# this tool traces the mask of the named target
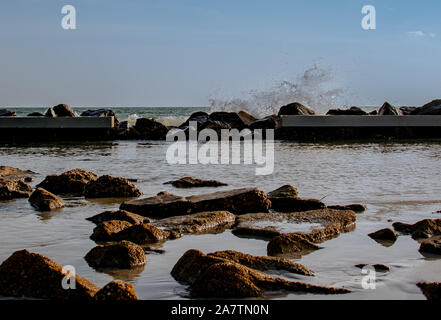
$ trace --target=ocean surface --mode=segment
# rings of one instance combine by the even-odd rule
[[[275,169],[273,175],[255,176],[255,166],[237,165],[169,165],[166,160],[167,142],[141,141],[114,141],[116,142],[57,144],[32,144],[25,147],[0,146],[0,164],[36,171],[33,187],[50,174],[58,174],[74,168],[90,170],[100,175],[107,174],[141,180],[136,183],[146,197],[165,191],[180,195],[198,194],[244,187],[257,187],[267,192],[289,183],[298,188],[301,197],[322,199],[327,204],[341,204],[360,203],[368,206],[368,210],[358,215],[356,230],[320,244],[323,248],[296,260],[314,271],[315,278],[280,273],[284,278],[318,284],[350,288],[354,292],[346,295],[326,296],[278,293],[269,293],[262,299],[425,299],[415,284],[420,281],[440,281],[441,260],[434,257],[424,257],[418,251],[419,243],[408,236],[400,236],[393,246],[385,247],[368,237],[368,233],[390,226],[395,221],[413,223],[425,218],[441,218],[441,214],[435,212],[441,209],[441,180],[439,176],[441,153],[441,142],[404,142],[319,144],[283,142],[275,142]],[[0,262],[6,259],[15,251],[24,248],[44,255],[63,265],[73,265],[78,274],[101,286],[116,278],[132,283],[141,299],[188,299],[186,288],[171,277],[170,270],[186,250],[193,248],[207,253],[219,250],[231,249],[257,255],[266,255],[266,241],[236,237],[228,230],[220,234],[194,235],[166,242],[162,247],[164,254],[148,254],[146,267],[130,271],[97,272],[86,263],[84,257],[96,244],[89,238],[95,225],[84,219],[101,212],[118,208],[123,199],[85,200],[81,198],[70,198],[86,202],[85,206],[69,207],[48,213],[34,211],[26,199],[0,202]],[[193,112],[205,108],[114,108],[121,120],[134,114],[159,118],[175,117],[184,118]],[[184,176],[193,176],[203,179],[215,179],[228,183],[227,187],[183,190],[162,183]],[[361,263],[382,263],[392,267],[389,273],[376,273],[376,289],[363,289],[361,283],[364,276],[354,265]],[[45,108],[10,108],[22,115],[36,111],[42,112]]]

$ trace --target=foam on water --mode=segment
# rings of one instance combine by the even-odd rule
[[[344,93],[345,90],[338,85],[334,73],[329,69],[314,65],[295,78],[297,79],[293,82],[289,81],[282,81],[274,86],[274,87],[264,91],[252,91],[247,94],[245,98],[221,99],[210,99],[210,111],[237,111],[244,110],[257,117],[262,117],[277,113],[280,107],[289,103],[295,102],[299,102],[313,109],[318,113],[324,113],[331,107],[343,105]]]

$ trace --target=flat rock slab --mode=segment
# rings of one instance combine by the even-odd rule
[[[28,170],[21,170],[21,169],[8,166],[0,166],[0,177],[5,177],[12,178],[10,177],[18,178],[25,177],[27,176],[36,174],[35,172]]]
[[[121,177],[114,177],[107,175],[103,175],[97,179],[88,183],[85,187],[84,194],[86,198],[100,198],[123,197],[138,197],[142,195],[142,193],[136,186],[126,179]]]
[[[98,225],[99,224],[106,221],[115,220],[126,221],[132,224],[137,224],[150,223],[152,220],[146,217],[141,216],[124,210],[115,210],[113,211],[106,211],[91,217],[87,218],[86,219]]]
[[[233,226],[236,220],[236,216],[228,211],[214,211],[210,212],[203,212],[190,215],[172,217],[159,220],[152,223],[151,224],[174,234],[182,235],[187,234],[217,233],[220,233]]]
[[[275,277],[237,262],[226,257],[230,256],[232,257],[236,256],[238,261],[244,259],[242,262],[262,267],[263,262],[258,263],[259,258],[241,257],[240,254],[228,253],[224,254],[218,253],[207,255],[197,250],[189,250],[181,257],[174,267],[171,273],[174,278],[181,283],[188,284],[190,293],[193,297],[210,298],[236,298],[257,297],[261,296],[267,291],[282,291],[306,293],[327,294],[341,294],[350,292],[349,290],[338,288],[319,286],[298,282],[294,282]],[[216,254],[224,257],[217,257]]]
[[[207,187],[214,187],[225,186],[229,185],[216,180],[205,180],[197,179],[193,177],[184,177],[182,178],[177,180],[165,182],[164,184],[170,184],[177,188],[188,188]]]
[[[200,212],[213,211],[228,211],[235,214],[243,214],[251,212],[268,212],[271,204],[264,192],[256,188],[250,189],[244,188],[207,194],[185,197],[173,195],[166,192],[162,192],[153,197],[128,201],[121,204],[120,209],[135,213],[152,218],[163,218]]]

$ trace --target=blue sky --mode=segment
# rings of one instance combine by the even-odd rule
[[[417,1],[391,0],[374,1],[338,0],[261,1],[257,0],[153,1],[130,0],[122,1],[86,0],[3,0],[0,4],[0,106],[49,106],[62,102],[77,106],[207,106],[210,98],[241,98],[251,90],[266,90],[282,81],[296,81],[296,77],[316,63],[332,72],[331,85],[345,88],[345,103],[352,105],[378,105],[387,100],[396,105],[421,105],[432,99],[440,98],[441,50],[441,2],[436,0]],[[60,23],[62,18],[61,7],[67,4],[75,5],[77,13],[77,30],[62,30]],[[377,29],[365,31],[361,27],[361,8],[368,4],[376,6]]]

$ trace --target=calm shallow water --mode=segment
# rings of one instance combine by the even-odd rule
[[[424,258],[418,251],[419,243],[404,235],[391,247],[384,247],[367,237],[368,233],[391,226],[391,221],[415,222],[425,218],[440,218],[441,214],[432,213],[441,209],[441,181],[439,177],[441,143],[306,144],[279,142],[275,144],[276,160],[274,174],[267,176],[254,176],[254,167],[236,165],[232,166],[168,165],[165,159],[167,143],[143,141],[123,141],[108,143],[84,144],[46,144],[23,147],[0,147],[0,165],[8,165],[37,172],[33,186],[50,174],[58,174],[74,168],[83,168],[97,173],[140,179],[136,184],[148,197],[164,190],[181,195],[195,194],[244,187],[257,187],[265,191],[270,191],[284,184],[291,184],[297,187],[301,197],[324,199],[327,204],[362,203],[368,205],[368,211],[357,216],[357,227],[354,231],[321,244],[324,248],[303,257],[298,261],[316,272],[315,278],[294,275],[294,278],[314,283],[347,287],[355,291],[348,295],[322,296],[287,294],[269,295],[268,298],[287,299],[424,299],[415,283],[419,281],[440,281],[441,260]],[[60,264],[75,266],[77,273],[101,286],[114,279],[122,279],[132,283],[142,299],[175,299],[186,298],[185,287],[177,283],[170,275],[171,268],[187,249],[195,248],[207,253],[218,250],[233,249],[252,254],[266,255],[266,241],[238,238],[229,231],[214,235],[187,236],[164,244],[165,254],[148,254],[145,268],[130,272],[100,273],[89,267],[83,258],[95,244],[89,238],[95,225],[84,219],[108,209],[116,209],[122,200],[87,201],[87,206],[74,207],[48,213],[37,213],[25,199],[0,203],[0,262],[16,251],[23,248],[46,255]],[[227,183],[229,187],[180,190],[162,183],[188,175],[208,179],[217,179]],[[361,270],[353,266],[360,263],[383,263],[392,267],[389,273],[377,273],[377,290],[364,290],[361,286]]]

